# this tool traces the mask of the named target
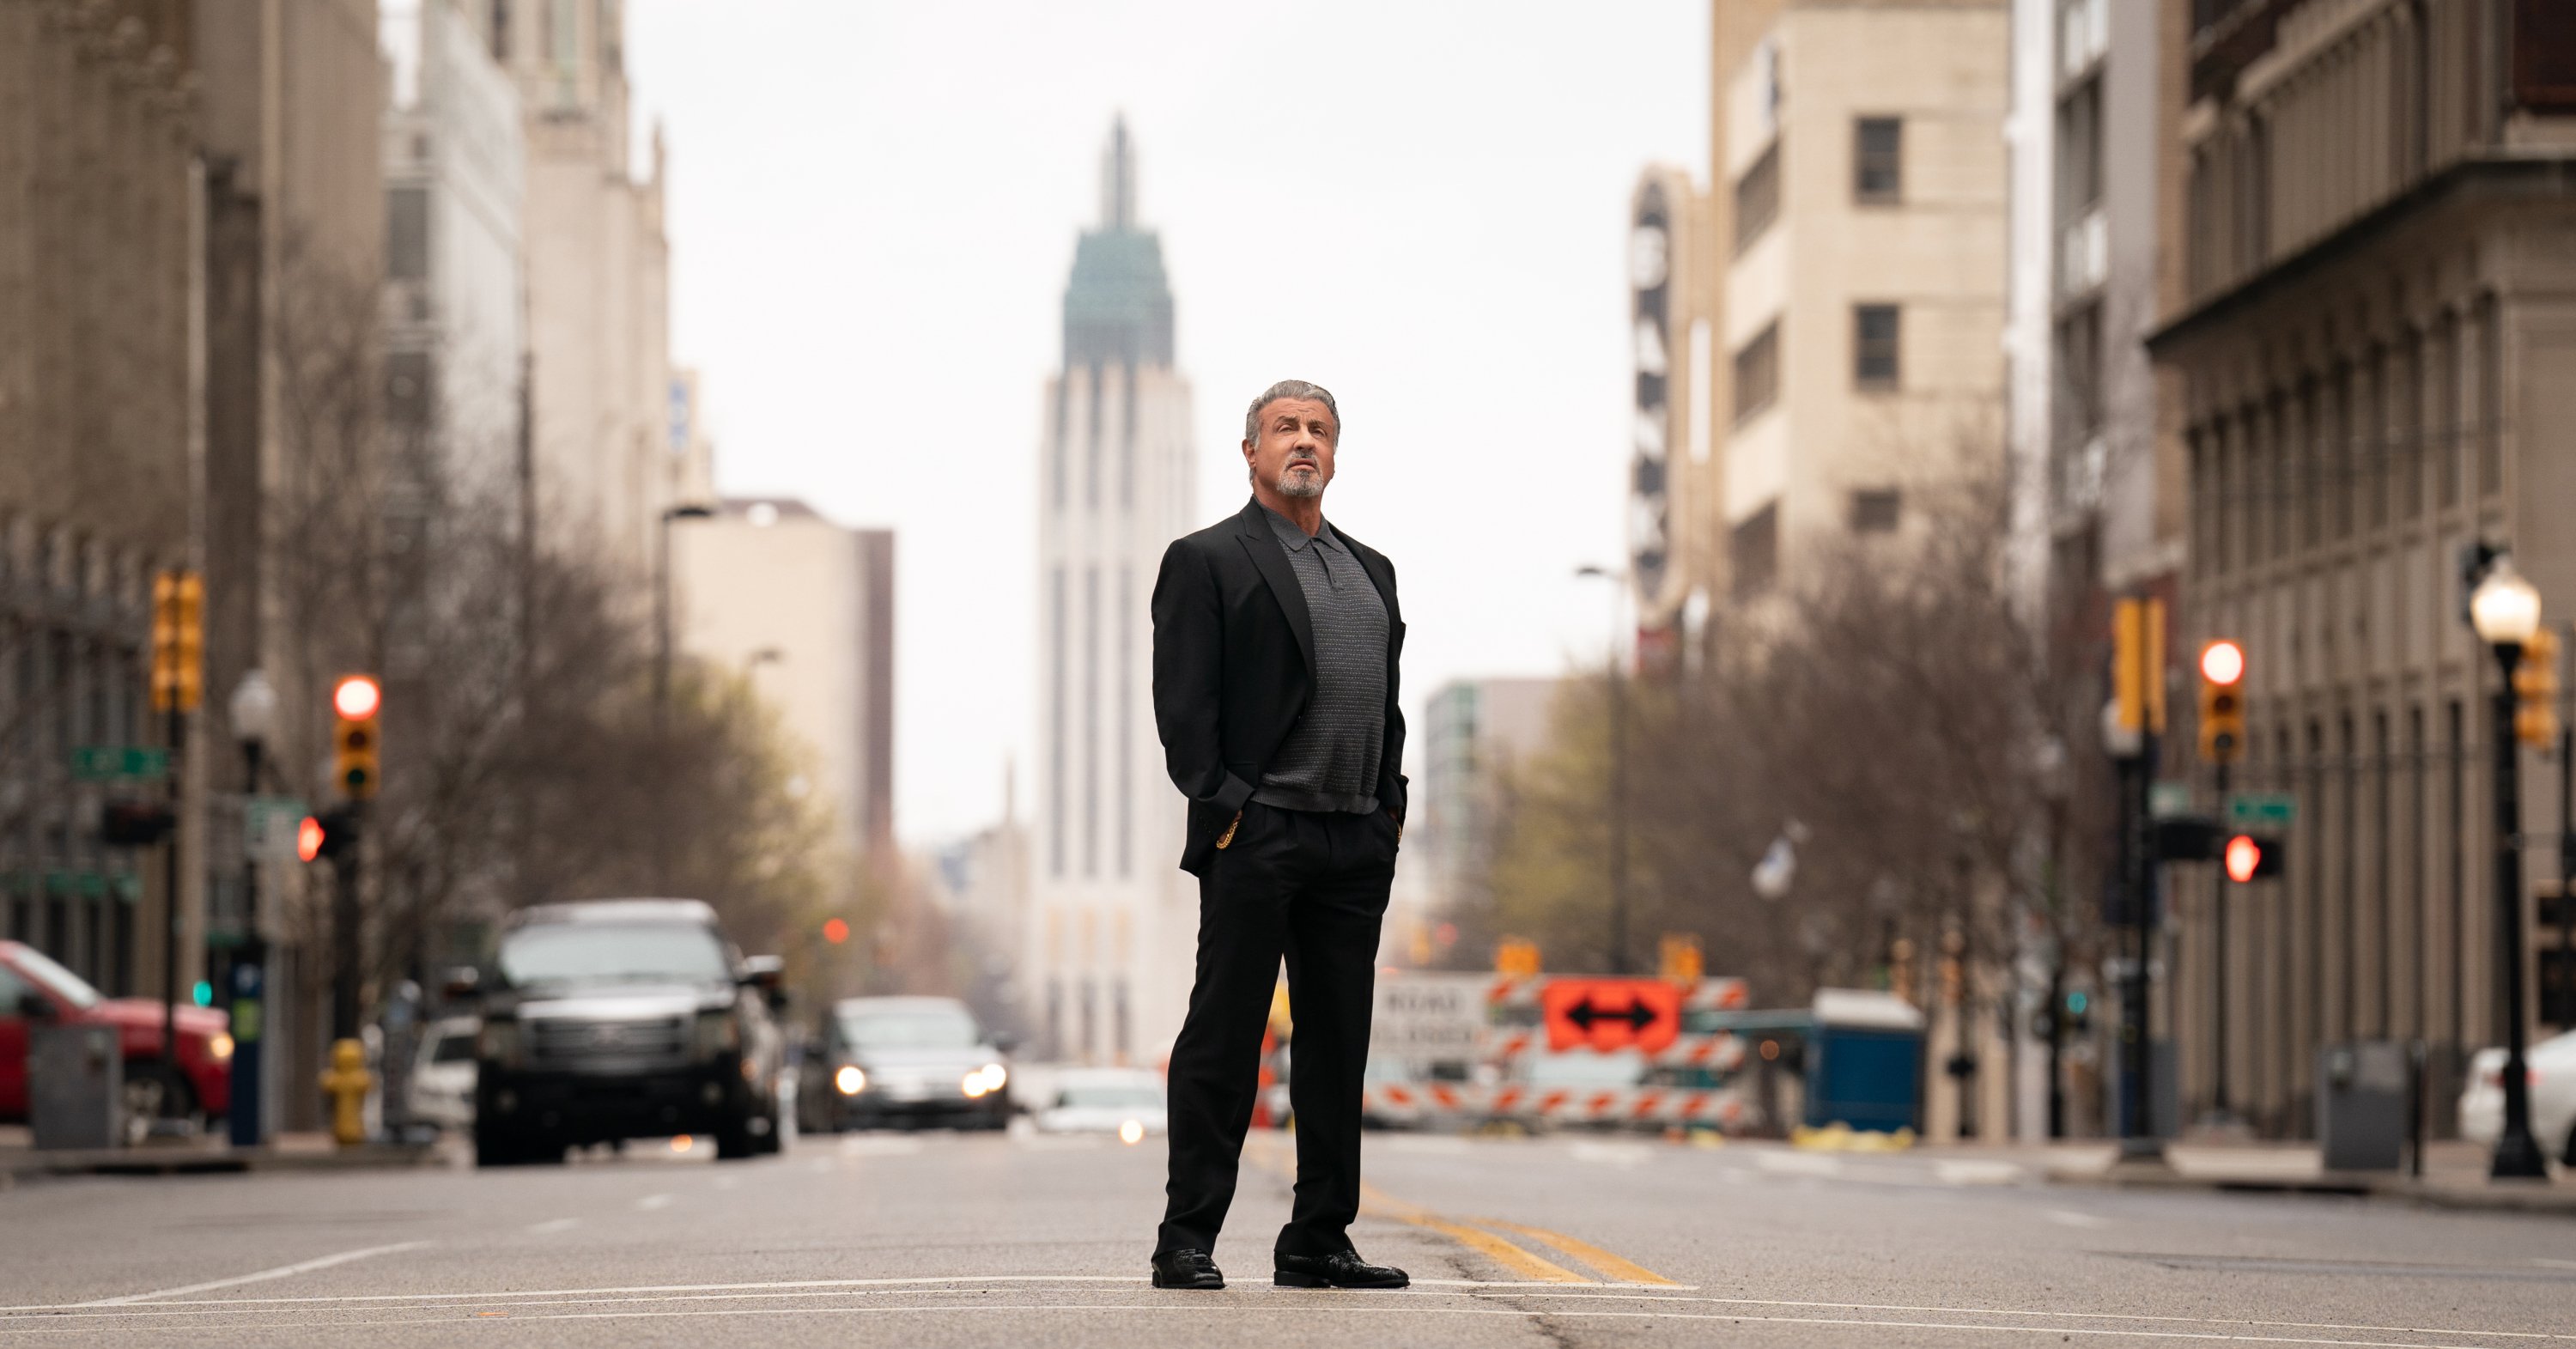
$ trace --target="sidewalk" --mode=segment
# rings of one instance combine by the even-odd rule
[[[2314,1144],[2167,1142],[2165,1167],[2119,1166],[2117,1144],[2106,1140],[2052,1144],[1936,1145],[1914,1149],[1921,1156],[2017,1161],[2056,1184],[2127,1189],[2175,1189],[2358,1196],[2444,1208],[2576,1215],[2576,1173],[2553,1165],[2551,1181],[2497,1184],[2487,1179],[2488,1152],[2476,1144],[2445,1140],[2427,1144],[2421,1179],[2404,1172],[2330,1172],[2323,1167],[2320,1150]]]
[[[402,1168],[453,1164],[446,1150],[435,1144],[371,1143],[344,1150],[320,1133],[278,1135],[268,1146],[236,1150],[219,1137],[151,1140],[140,1146],[118,1149],[40,1151],[33,1148],[30,1131],[24,1126],[0,1125],[0,1191],[22,1181],[57,1176],[96,1175],[169,1175]]]

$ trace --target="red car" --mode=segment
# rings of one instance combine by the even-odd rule
[[[31,1025],[37,1022],[103,1024],[119,1027],[128,1114],[177,1118],[210,1117],[224,1115],[229,1103],[229,1062],[233,1048],[226,1013],[182,1004],[175,1011],[179,1042],[178,1073],[174,1076],[161,1062],[163,1007],[150,999],[105,997],[78,976],[27,944],[0,940],[0,1121],[25,1121],[29,1110],[28,1056]]]

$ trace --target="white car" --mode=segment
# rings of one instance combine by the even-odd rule
[[[1148,1069],[1093,1068],[1065,1070],[1056,1074],[1050,1095],[1034,1116],[1035,1127],[1044,1133],[1112,1133],[1131,1145],[1147,1136],[1167,1133],[1168,1121],[1164,1085],[1159,1075]]]
[[[2543,1156],[2576,1166],[2576,1031],[2531,1044],[2526,1051],[2532,1133]],[[2461,1136],[2492,1148],[2501,1130],[2503,1104],[2502,1073],[2506,1051],[2493,1047],[2474,1054],[2459,1104]]]
[[[471,1016],[445,1018],[433,1023],[418,1049],[410,1081],[410,1109],[412,1118],[450,1133],[467,1133],[472,1128],[477,1074],[475,1051],[480,1020]]]

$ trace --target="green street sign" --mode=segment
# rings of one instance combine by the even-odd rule
[[[2230,794],[2228,802],[2228,818],[2235,826],[2251,828],[2285,827],[2294,823],[2297,817],[2295,794],[2284,792],[2239,792]]]
[[[86,746],[74,748],[71,757],[71,769],[76,780],[97,781],[124,778],[157,779],[168,776],[170,752],[167,748],[134,746]]]

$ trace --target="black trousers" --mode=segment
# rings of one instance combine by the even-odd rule
[[[1320,1256],[1350,1248],[1346,1230],[1358,1213],[1360,1182],[1360,1100],[1372,1016],[1374,964],[1397,851],[1398,825],[1385,814],[1309,813],[1252,803],[1202,878],[1196,981],[1169,1067],[1169,1162],[1166,1215],[1158,1232],[1157,1252],[1193,1247],[1212,1252],[1235,1191],[1241,1150],[1255,1105],[1260,1049],[1281,960],[1286,962],[1293,1028],[1289,1082],[1298,1160],[1292,1217],[1276,1239],[1275,1251]]]

